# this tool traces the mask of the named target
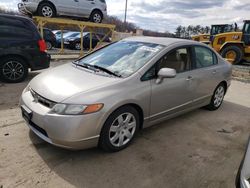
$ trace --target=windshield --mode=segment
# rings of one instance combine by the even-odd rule
[[[79,61],[79,64],[85,65],[87,64],[92,65],[96,65],[105,68],[114,73],[123,77],[128,77],[134,73],[142,67],[154,56],[164,47],[158,44],[140,42],[128,41],[121,41],[116,43],[112,44],[89,55]]]

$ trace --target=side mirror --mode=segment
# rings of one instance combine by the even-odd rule
[[[167,68],[163,68],[161,69],[160,69],[157,75],[158,77],[156,81],[156,84],[160,84],[164,78],[174,78],[176,75],[176,71],[175,69]]]

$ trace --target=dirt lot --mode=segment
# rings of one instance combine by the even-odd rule
[[[250,130],[250,84],[237,81],[233,81],[223,104],[219,110],[214,112],[199,109],[142,131],[132,145],[125,150],[117,153],[106,153],[96,148],[83,151],[69,151],[49,145],[30,132],[21,117],[18,102],[22,89],[27,85],[28,81],[20,84],[6,84],[0,83],[0,187],[84,187],[88,188],[103,187],[131,187],[198,188],[204,187],[215,188],[229,188],[234,187],[234,180]],[[30,74],[30,79],[40,72]],[[57,62],[51,65],[55,66],[61,63]]]

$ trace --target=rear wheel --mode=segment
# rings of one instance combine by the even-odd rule
[[[28,67],[26,63],[20,58],[16,57],[13,57],[9,58],[5,58],[0,60],[0,79],[6,82],[13,83],[17,83],[22,81],[27,77],[28,73]]]
[[[239,61],[241,61],[243,57],[243,53],[241,48],[237,46],[229,46],[225,48],[221,51],[221,53],[222,57],[227,59],[233,64],[237,64],[241,62]]]
[[[121,108],[120,108],[111,114],[106,121],[102,129],[100,138],[99,143],[102,149],[106,150],[107,151],[113,151],[113,152],[122,150],[128,146],[134,138],[139,128],[139,115],[137,111],[133,107],[129,106],[125,106]]]
[[[223,101],[225,95],[226,89],[223,83],[222,83],[218,85],[215,90],[210,102],[210,104],[206,106],[207,109],[213,111],[213,110],[217,110],[221,105]]]
[[[90,21],[96,23],[101,23],[103,18],[102,14],[99,10],[95,10],[91,13],[90,17]]]
[[[43,3],[39,5],[38,10],[38,15],[40,16],[47,17],[52,18],[50,17],[55,17],[56,15],[56,11],[54,7],[49,3]]]

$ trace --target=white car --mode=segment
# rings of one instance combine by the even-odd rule
[[[103,19],[107,14],[107,8],[106,1],[104,0],[45,0],[21,0],[21,3],[18,4],[18,8],[20,12],[25,14],[32,15],[37,15],[45,17],[54,17],[63,15],[64,16],[68,16],[82,18],[87,18],[91,21],[97,23],[101,23]]]

